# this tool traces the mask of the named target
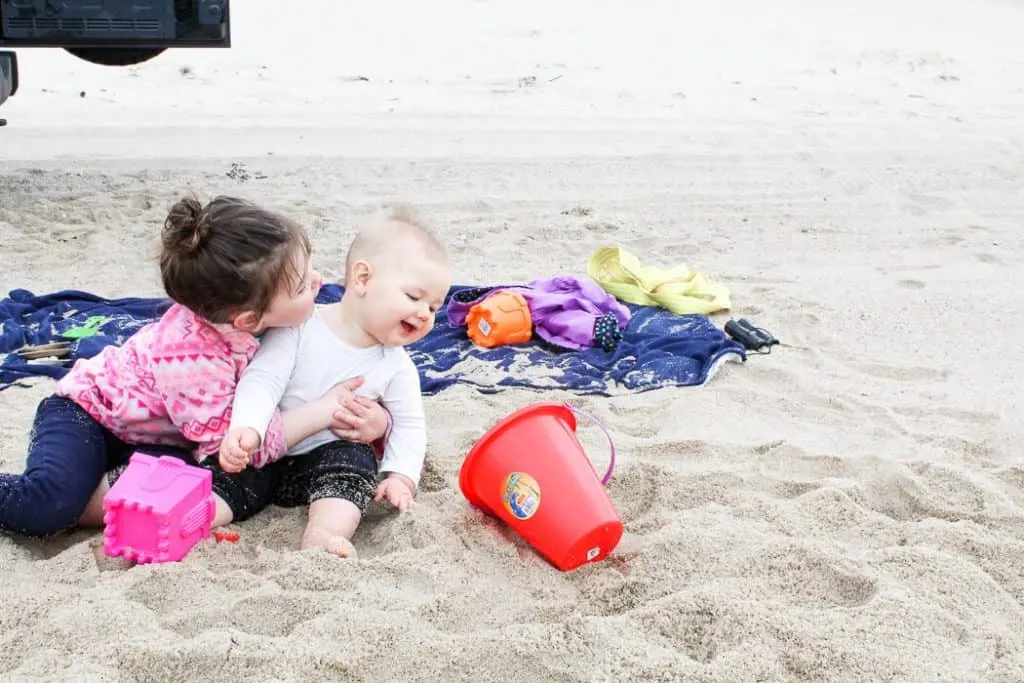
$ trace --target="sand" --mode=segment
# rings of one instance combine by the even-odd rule
[[[342,254],[358,222],[397,200],[419,205],[452,250],[459,282],[487,283],[581,272],[598,245],[620,244],[651,265],[687,264],[730,285],[734,309],[713,319],[748,316],[787,345],[722,369],[707,386],[600,397],[510,390],[487,396],[459,386],[427,399],[431,452],[416,510],[403,517],[375,507],[357,532],[358,564],[296,549],[305,512],[272,508],[239,526],[239,543],[203,543],[180,564],[126,568],[96,559],[97,532],[81,531],[42,541],[0,536],[0,680],[67,681],[509,680],[514,681],[1015,681],[1024,679],[1024,477],[1017,335],[1024,332],[1022,106],[1024,10],[1018,1],[842,2],[621,3],[602,10],[584,2],[306,3],[327,17],[282,17],[278,4],[253,0],[235,7],[235,45],[230,51],[181,51],[129,70],[94,68],[58,51],[21,50],[23,90],[2,109],[11,125],[0,133],[0,291],[78,288],[107,296],[159,296],[154,259],[158,226],[170,203],[185,191],[240,193],[304,220],[329,280],[342,275]],[[477,436],[512,409],[543,398],[568,399],[606,421],[622,458],[608,489],[629,534],[616,557],[569,573],[557,572],[500,525],[471,513],[457,486],[458,466]],[[33,410],[53,382],[0,391],[0,469],[20,470]],[[579,432],[599,468],[607,456],[594,429]]]

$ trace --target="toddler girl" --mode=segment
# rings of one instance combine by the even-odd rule
[[[257,336],[269,329],[299,325],[311,315],[321,278],[310,266],[310,241],[298,223],[239,198],[217,197],[205,207],[193,198],[184,198],[172,207],[163,227],[160,269],[164,286],[173,303],[159,320],[142,328],[120,346],[109,346],[93,358],[79,359],[50,395],[39,404],[30,436],[24,473],[0,475],[0,529],[32,535],[48,535],[78,525],[102,524],[102,498],[136,449],[157,456],[168,455],[211,469],[216,503],[214,526],[247,519],[267,505],[276,485],[272,471],[248,470],[235,475],[222,471],[215,457],[231,419],[231,405],[237,381],[260,345]],[[366,441],[381,435],[386,420],[381,408],[347,401],[345,387],[334,387],[327,399],[349,406],[351,413],[337,410],[327,419],[336,427],[354,427]],[[281,413],[274,411],[261,449],[272,456],[289,448]]]

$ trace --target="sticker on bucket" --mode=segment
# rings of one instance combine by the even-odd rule
[[[512,515],[521,520],[527,520],[535,514],[540,504],[541,493],[537,481],[528,474],[520,472],[513,472],[506,477],[502,492],[502,501]]]
[[[588,562],[597,557],[600,552],[600,546],[589,549],[586,557]]]

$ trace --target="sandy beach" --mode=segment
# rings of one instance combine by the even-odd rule
[[[55,50],[20,50],[22,90],[0,110],[11,124],[0,132],[0,296],[20,287],[38,294],[73,288],[109,297],[162,296],[155,259],[161,219],[182,193],[242,195],[288,213],[308,226],[322,273],[336,283],[357,224],[395,201],[417,205],[450,249],[458,283],[485,284],[582,273],[599,246],[620,244],[650,266],[688,265],[730,286],[733,309],[712,320],[747,317],[783,341],[771,354],[725,365],[705,386],[597,396],[509,389],[488,395],[460,385],[426,398],[430,452],[416,509],[404,517],[374,506],[357,532],[358,563],[296,549],[306,512],[273,508],[238,526],[239,543],[202,542],[180,563],[126,568],[98,557],[99,531],[79,531],[44,540],[0,536],[0,681],[1024,681],[1024,462],[1021,458],[1023,376],[1013,339],[1024,332],[1024,192],[1024,47],[1019,41],[1024,5],[1010,0],[868,1],[697,4],[645,1],[598,8],[579,0],[558,3],[452,0],[355,6],[321,0],[305,3],[326,16],[284,17],[276,3],[252,0],[234,5],[232,49],[177,51],[128,70],[92,66]],[[458,488],[459,465],[478,436],[512,410],[542,399],[567,400],[600,418],[614,434],[620,460],[608,489],[628,534],[615,556],[566,574],[554,569],[500,524],[471,511]],[[21,471],[35,405],[54,388],[50,379],[0,391],[0,471]],[[581,425],[580,437],[600,469],[608,457],[599,432]]]

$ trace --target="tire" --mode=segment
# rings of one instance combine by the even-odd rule
[[[164,52],[165,48],[64,48],[67,52],[76,57],[90,63],[107,66],[127,66],[139,64],[150,60]]]

